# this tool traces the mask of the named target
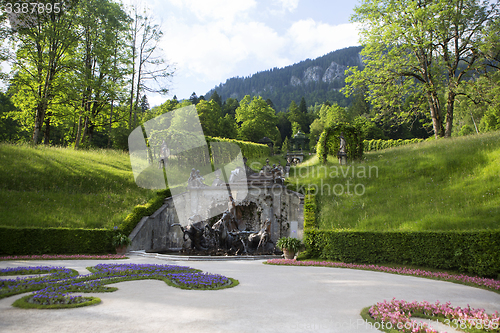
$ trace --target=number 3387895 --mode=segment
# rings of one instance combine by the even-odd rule
[[[26,13],[32,14],[38,12],[39,14],[46,13],[61,13],[61,3],[38,3],[18,2],[15,3],[9,3],[5,4],[5,11],[10,14],[11,13],[18,14],[23,13],[28,14]]]

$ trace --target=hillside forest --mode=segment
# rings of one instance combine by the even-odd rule
[[[8,88],[0,94],[0,141],[27,142],[76,147],[99,147],[126,150],[128,134],[146,121],[166,112],[192,104],[196,105],[205,136],[232,138],[256,142],[267,136],[285,151],[289,146],[290,138],[300,131],[309,137],[312,147],[325,128],[338,123],[350,123],[359,128],[366,139],[401,139],[458,136],[500,130],[500,28],[498,3],[477,0],[429,1],[401,1],[390,7],[387,0],[363,1],[356,9],[351,21],[361,23],[360,46],[335,51],[313,60],[308,59],[292,66],[271,69],[246,78],[232,78],[203,95],[192,94],[189,99],[179,101],[175,95],[159,106],[150,107],[147,98],[149,92],[168,93],[168,78],[174,74],[174,68],[164,60],[164,51],[157,46],[163,34],[149,13],[136,6],[125,9],[121,4],[108,0],[83,0],[67,3],[65,10],[9,15],[3,10],[0,19],[0,61],[9,61],[10,71],[0,73]],[[8,6],[10,0],[6,0],[1,5]]]

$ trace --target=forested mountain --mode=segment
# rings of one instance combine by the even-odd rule
[[[276,111],[283,111],[289,106],[292,100],[299,101],[303,96],[309,106],[327,101],[336,102],[341,106],[348,106],[350,101],[339,91],[345,85],[344,78],[344,72],[348,66],[361,66],[360,52],[362,47],[358,46],[334,51],[313,60],[308,59],[293,65],[282,68],[275,68],[257,73],[249,77],[241,77],[231,78],[208,92],[204,98],[208,100],[215,90],[220,95],[222,100],[233,98],[240,100],[246,95],[261,96],[264,100],[271,99]]]

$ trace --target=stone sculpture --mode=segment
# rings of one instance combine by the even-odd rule
[[[204,177],[203,178],[200,174],[200,171],[193,168],[191,172],[190,176],[188,180],[188,186],[191,187],[202,187],[207,186],[207,185],[203,183]]]
[[[341,133],[340,138],[340,144],[339,151],[337,155],[339,162],[340,165],[344,165],[347,164],[346,142],[343,134],[344,133]]]
[[[184,242],[190,241],[189,249],[184,249],[190,253],[205,254],[215,255],[218,254],[251,254],[259,252],[273,253],[275,249],[274,245],[271,241],[269,232],[270,222],[268,218],[259,231],[251,231],[245,230],[245,223],[241,224],[237,217],[236,208],[236,203],[232,195],[229,195],[227,210],[223,212],[220,219],[213,224],[208,220],[203,220],[200,215],[194,215],[189,218],[188,225],[184,227],[178,223],[171,226],[179,226],[183,233],[183,238]],[[199,175],[194,168],[188,181],[191,187],[199,187]],[[279,171],[279,167],[273,166],[275,170]]]

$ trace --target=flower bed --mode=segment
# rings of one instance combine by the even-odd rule
[[[354,264],[331,262],[324,261],[320,262],[314,261],[300,261],[289,259],[271,259],[265,262],[269,264],[280,265],[311,266],[318,266],[344,268],[371,270],[395,274],[408,275],[443,280],[453,282],[466,284],[496,291],[500,291],[500,281],[493,279],[477,277],[473,277],[461,274],[460,275],[443,272],[432,272],[419,269],[399,268],[394,268],[376,265]]]
[[[0,256],[0,261],[3,260],[99,260],[120,259],[126,259],[125,255],[110,254],[104,255],[49,255],[43,254],[45,255],[32,255],[10,256]]]
[[[450,302],[442,304],[438,301],[434,304],[424,301],[420,303],[416,301],[410,302],[393,298],[389,303],[385,300],[372,306],[368,311],[369,316],[375,320],[379,325],[375,324],[373,326],[387,330],[395,330],[407,333],[432,333],[437,331],[429,327],[427,323],[411,319],[413,317],[427,318],[440,321],[451,328],[467,331],[482,332],[500,332],[499,327],[499,321],[500,317],[497,311],[493,314],[489,315],[482,309],[452,307]]]
[[[43,276],[0,280],[0,299],[6,297],[30,291],[35,292],[16,301],[13,305],[24,308],[59,308],[83,306],[99,303],[100,299],[93,297],[84,297],[80,295],[72,295],[76,292],[104,292],[117,290],[107,287],[103,285],[124,281],[144,279],[157,279],[165,281],[169,285],[185,289],[213,290],[236,286],[238,281],[216,274],[203,273],[198,270],[186,266],[166,265],[132,264],[133,263],[121,264],[111,263],[113,264],[101,264],[88,268],[92,273],[88,275],[79,275],[76,271],[62,267],[43,266],[6,268],[0,270],[0,275],[46,274]]]

